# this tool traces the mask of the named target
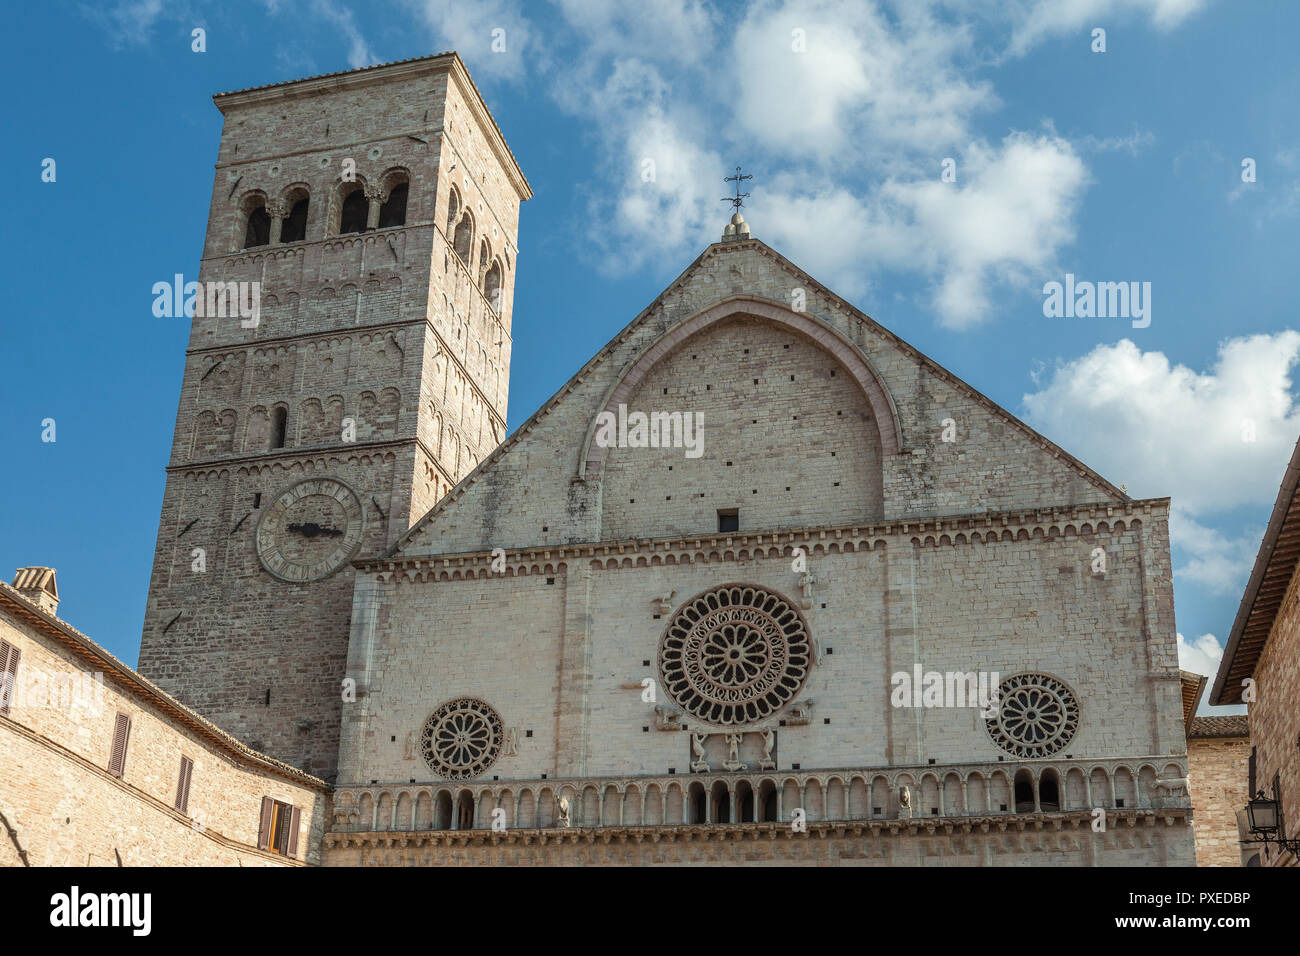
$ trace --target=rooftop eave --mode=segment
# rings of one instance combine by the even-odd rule
[[[1284,475],[1275,504],[1240,605],[1211,691],[1210,702],[1216,706],[1242,703],[1242,680],[1252,677],[1300,558],[1300,504],[1296,499],[1297,487],[1300,483],[1300,440],[1298,440]]]

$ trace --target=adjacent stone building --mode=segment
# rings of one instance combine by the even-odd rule
[[[1197,866],[1227,866],[1258,865],[1250,861],[1257,855],[1257,848],[1242,846],[1246,836],[1243,827],[1244,806],[1249,798],[1247,790],[1251,747],[1248,723],[1246,716],[1205,716],[1192,718],[1188,731],[1189,783],[1194,814]]]
[[[1249,580],[1232,627],[1210,698],[1215,705],[1247,703],[1252,751],[1248,769],[1247,794],[1260,793],[1281,802],[1281,835],[1293,840],[1300,837],[1300,575],[1296,574],[1300,555],[1300,441],[1287,468]],[[1249,848],[1260,855],[1262,865],[1300,866],[1296,853],[1254,842]]]
[[[328,788],[322,781],[250,749],[155,686],[56,616],[58,593],[52,568],[20,568],[13,587],[0,583],[0,779],[0,866],[295,865],[319,862],[319,847],[327,816]]]

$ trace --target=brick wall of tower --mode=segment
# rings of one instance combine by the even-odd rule
[[[199,280],[260,283],[261,315],[256,328],[244,328],[238,317],[196,316],[192,321],[140,654],[140,671],[250,745],[323,777],[334,774],[353,579],[349,565],[321,580],[295,585],[268,574],[257,556],[257,525],[275,498],[302,478],[333,477],[354,489],[364,511],[364,531],[355,558],[380,553],[504,437],[509,355],[508,334],[521,182],[498,133],[454,55],[220,96],[225,116]],[[409,191],[405,225],[338,236],[346,167],[367,190],[406,175]],[[310,196],[305,240],[243,248],[250,203],[271,207],[303,192]],[[478,252],[461,262],[446,232],[452,187],[476,223],[474,250],[485,237],[501,267],[501,316],[485,306]],[[275,409],[288,413],[284,447],[274,447]],[[355,441],[342,432],[347,418],[355,424]]]

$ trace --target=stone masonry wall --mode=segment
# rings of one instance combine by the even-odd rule
[[[1282,818],[1287,837],[1300,838],[1300,761],[1297,757],[1300,738],[1300,652],[1300,573],[1293,576],[1268,638],[1254,670],[1256,701],[1248,705],[1250,739],[1256,750],[1256,787],[1273,797],[1275,778],[1282,807]],[[1274,846],[1262,857],[1265,865],[1300,865],[1300,859],[1290,852],[1279,854]]]

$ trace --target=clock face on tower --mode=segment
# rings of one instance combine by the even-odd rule
[[[274,576],[289,582],[301,583],[319,580],[338,570],[354,555],[361,543],[364,526],[364,511],[357,494],[343,482],[329,478],[314,478],[297,482],[277,496],[259,522],[256,541],[257,551],[263,567]]]

